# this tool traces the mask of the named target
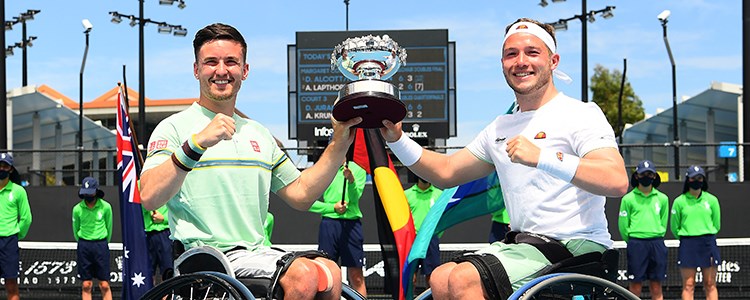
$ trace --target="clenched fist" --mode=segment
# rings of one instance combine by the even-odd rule
[[[506,150],[511,161],[511,162],[518,163],[531,167],[536,167],[538,163],[540,154],[540,148],[534,144],[525,137],[520,135],[512,138],[507,141],[506,146]]]
[[[204,148],[212,147],[223,140],[231,140],[236,130],[235,124],[235,120],[230,116],[225,115],[219,112],[206,127],[196,135],[196,141],[198,145]]]

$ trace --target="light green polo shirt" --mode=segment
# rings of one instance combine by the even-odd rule
[[[0,237],[6,237],[18,234],[18,239],[23,239],[28,232],[32,219],[30,208],[26,191],[23,187],[8,180],[8,182],[0,191]]]
[[[667,227],[669,213],[667,196],[654,187],[647,196],[636,187],[624,196],[621,201],[618,222],[618,227],[621,235],[624,241],[628,242],[631,237],[644,239],[660,237],[664,237]]]
[[[97,198],[96,203],[93,208],[89,208],[83,199],[73,207],[72,216],[72,222],[74,238],[78,241],[79,239],[90,240],[97,240],[106,239],[109,243],[112,233],[112,209],[110,204],[101,198]]]
[[[340,215],[336,213],[334,208],[335,204],[341,201],[344,190],[344,184],[345,178],[343,174],[344,168],[343,166],[340,167],[333,180],[323,195],[323,200],[314,202],[309,211],[321,214],[324,217],[336,219],[355,220],[363,218],[359,205],[359,201],[363,193],[367,175],[365,170],[353,162],[349,162],[348,166],[354,178],[354,183],[346,182],[346,191],[344,195],[347,205],[347,209],[345,213]]]
[[[252,250],[262,245],[265,239],[264,224],[267,216],[270,193],[275,192],[300,177],[300,172],[279,147],[270,131],[255,121],[242,118],[234,113],[236,131],[231,140],[225,140],[207,149],[193,169],[187,175],[179,191],[167,202],[171,238],[179,240],[188,248],[204,245],[211,245],[223,251],[239,246]],[[148,155],[143,168],[143,173],[165,162],[171,163],[170,155],[188,139],[205,128],[217,114],[195,103],[191,107],[173,115],[159,123],[152,134],[149,143]]]

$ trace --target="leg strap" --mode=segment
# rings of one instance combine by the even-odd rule
[[[314,260],[314,258],[321,257],[327,258],[326,254],[322,252],[314,250],[291,252],[284,255],[276,262],[277,268],[271,278],[271,282],[268,289],[267,299],[283,299],[284,297],[283,289],[279,283],[280,278],[288,269],[294,260],[300,257],[310,258],[315,264],[318,274],[324,273],[318,278],[326,278],[326,282],[321,282],[319,279],[318,287],[318,291],[329,291],[333,285],[332,275],[326,266],[321,263]]]
[[[488,254],[468,254],[455,258],[453,261],[457,263],[468,262],[472,264],[478,271],[480,275],[482,285],[490,299],[507,299],[513,292],[511,284],[508,275],[501,262],[494,255]]]

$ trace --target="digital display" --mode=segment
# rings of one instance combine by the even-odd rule
[[[408,109],[404,123],[420,123],[422,129],[431,131],[423,134],[433,138],[449,137],[449,120],[454,119],[455,112],[450,110],[449,102],[451,89],[449,85],[453,61],[450,56],[447,37],[447,30],[414,30],[410,31],[367,32],[297,32],[297,44],[289,51],[290,59],[290,126],[296,126],[296,135],[290,133],[290,138],[314,140],[331,133],[321,128],[330,128],[330,118],[334,103],[341,88],[350,81],[336,69],[331,69],[331,54],[334,47],[350,37],[387,34],[407,52],[406,64],[401,66],[397,73],[386,81],[397,87],[400,93],[400,99]]]

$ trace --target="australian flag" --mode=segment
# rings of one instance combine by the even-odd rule
[[[117,113],[117,167],[120,180],[120,200],[123,249],[122,282],[123,280],[122,299],[140,299],[153,285],[153,279],[148,261],[148,254],[138,184],[137,155],[134,151],[134,147],[127,109],[121,88],[118,94]]]

